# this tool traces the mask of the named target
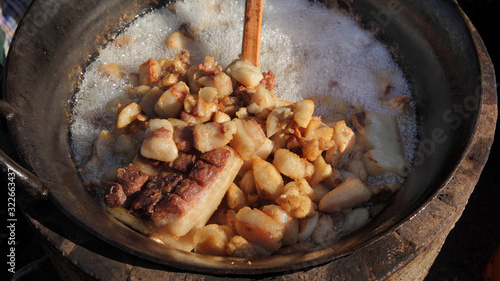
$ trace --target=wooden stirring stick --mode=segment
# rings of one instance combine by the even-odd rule
[[[245,21],[244,27],[243,48],[242,52],[243,54],[243,59],[248,61],[252,63],[256,66],[259,66],[261,35],[262,24],[263,4],[264,0],[246,0]]]

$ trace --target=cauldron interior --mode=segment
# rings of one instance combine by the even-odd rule
[[[411,217],[440,189],[444,187],[465,154],[475,128],[477,113],[481,100],[481,82],[480,69],[472,38],[457,5],[451,1],[411,1],[393,0],[388,2],[371,0],[357,1],[324,1],[327,6],[338,6],[356,17],[362,26],[373,31],[381,41],[391,47],[394,56],[408,78],[416,97],[420,144],[412,171],[393,204],[362,230],[341,240],[339,244],[319,251],[260,259],[249,264],[239,259],[210,257],[180,251],[159,245],[118,222],[107,213],[89,196],[82,183],[71,158],[69,127],[72,109],[72,100],[85,67],[102,46],[138,15],[165,4],[161,1],[147,0],[127,0],[91,1],[69,0],[61,1],[48,0],[34,2],[16,35],[8,58],[6,88],[6,99],[18,113],[8,122],[19,152],[27,167],[41,179],[49,190],[52,201],[71,218],[102,239],[124,250],[152,261],[190,270],[214,273],[248,274],[283,271],[321,263],[344,255],[380,236]]]

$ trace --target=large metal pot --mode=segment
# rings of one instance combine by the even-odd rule
[[[392,205],[360,231],[340,240],[338,244],[318,251],[259,259],[251,262],[234,258],[212,257],[180,251],[154,242],[117,221],[101,208],[89,195],[83,185],[71,157],[69,127],[72,109],[72,99],[84,69],[94,55],[120,28],[129,23],[138,15],[164,4],[158,0],[89,0],[35,1],[20,26],[11,47],[6,68],[5,99],[0,105],[26,170],[1,153],[2,169],[15,171],[17,180],[34,195],[46,197],[70,218],[101,239],[129,253],[151,261],[185,270],[215,274],[252,274],[275,273],[332,263],[341,263],[348,257],[361,257],[376,245],[378,251],[385,252],[379,241],[391,240],[396,231],[403,243],[415,245],[410,260],[423,251],[422,247],[429,238],[411,230],[426,223],[418,220],[435,200],[453,207],[453,214],[446,221],[452,226],[459,216],[487,159],[493,136],[496,120],[496,88],[491,62],[479,36],[458,5],[454,1],[393,0],[388,2],[371,0],[357,1],[324,1],[327,5],[340,7],[356,17],[362,26],[373,31],[381,41],[390,46],[396,59],[408,77],[416,97],[420,144],[411,173]],[[454,197],[458,189],[465,194],[459,203]]]

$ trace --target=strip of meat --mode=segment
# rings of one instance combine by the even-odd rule
[[[117,174],[116,180],[122,187],[125,194],[129,196],[141,190],[142,186],[145,184],[148,179],[148,175],[144,173],[136,166],[130,163],[126,168],[122,168],[118,169]]]
[[[179,127],[174,129],[173,139],[179,151],[190,151],[193,146],[193,137],[194,139],[192,127],[187,126],[183,126],[185,127]]]
[[[147,188],[150,189],[157,189],[161,190],[164,194],[170,193],[174,190],[177,185],[182,181],[183,177],[183,176],[177,173],[169,172],[162,172],[161,174],[155,177],[149,182],[147,184]]]
[[[184,200],[179,196],[175,194],[169,194],[157,203],[154,209],[154,211],[151,217],[151,221],[156,224],[159,225],[167,224],[173,222],[178,221],[183,214],[185,214],[190,207],[185,200]]]
[[[153,212],[154,208],[158,201],[160,201],[163,197],[163,196],[160,190],[155,188],[145,189],[135,200],[132,206],[132,212],[133,212],[145,218],[149,218]]]
[[[213,179],[215,177],[220,173],[220,169],[213,165],[207,163],[200,160],[197,160],[194,166],[189,175],[189,178],[195,181],[199,184],[203,186],[205,186],[210,183]]]
[[[192,241],[187,238],[196,230],[204,226],[220,204],[228,188],[235,178],[244,161],[239,156],[231,147],[227,146],[218,151],[211,154],[202,154],[189,174],[189,178],[181,181],[175,188],[172,193],[166,194],[154,204],[154,208],[149,220],[140,219],[129,212],[124,212],[124,207],[115,208],[108,204],[108,211],[120,220],[135,229],[146,234],[159,239],[163,242],[177,248],[190,251],[189,246],[193,247]],[[138,205],[139,210],[149,211],[152,206],[147,204],[144,206]],[[204,161],[209,161],[223,166],[218,167]],[[178,176],[182,176],[182,172],[178,172]],[[180,239],[184,243],[177,243]]]
[[[118,183],[111,183],[107,192],[105,196],[105,201],[107,206],[114,208],[115,207],[119,207],[124,205],[127,199],[127,197],[123,190],[121,185]]]
[[[178,170],[178,171],[186,173],[190,171],[194,164],[196,159],[196,156],[192,154],[183,153],[179,153],[178,157],[173,161],[169,165],[174,169]]]
[[[200,159],[217,167],[223,167],[226,162],[229,155],[230,155],[230,151],[226,149],[222,148],[218,148],[213,150],[212,150],[202,154],[200,157]]]
[[[184,179],[179,185],[176,189],[175,193],[179,196],[184,200],[188,202],[193,202],[191,201],[196,200],[196,197],[201,195],[202,189],[197,183],[191,180],[187,179]]]

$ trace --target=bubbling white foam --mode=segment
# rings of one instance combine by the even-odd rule
[[[275,92],[279,98],[292,101],[321,96],[334,96],[352,104],[359,104],[367,110],[372,110],[398,117],[407,160],[411,161],[416,145],[416,117],[413,109],[401,115],[382,103],[379,97],[382,90],[379,81],[390,81],[391,89],[387,99],[399,95],[410,96],[411,92],[403,73],[393,59],[388,49],[369,32],[361,28],[354,19],[335,9],[328,9],[319,4],[304,0],[265,0],[264,5],[261,50],[261,71],[271,70],[276,76],[277,87]],[[76,164],[80,165],[90,153],[91,143],[102,129],[110,128],[117,117],[104,111],[104,105],[110,100],[125,93],[126,79],[114,81],[104,79],[97,70],[98,65],[113,63],[122,65],[127,73],[137,72],[138,66],[149,58],[158,59],[174,57],[179,51],[164,45],[165,39],[187,22],[196,37],[188,46],[192,63],[202,63],[205,56],[212,56],[224,68],[241,55],[245,1],[221,0],[192,0],[177,2],[167,7],[153,11],[140,17],[124,30],[122,34],[132,39],[132,43],[125,46],[112,43],[105,47],[96,59],[86,70],[80,91],[76,94],[73,121],[71,128],[73,150]],[[317,102],[315,115],[327,116],[332,114],[332,107],[327,103]]]

